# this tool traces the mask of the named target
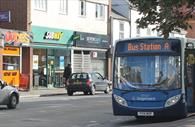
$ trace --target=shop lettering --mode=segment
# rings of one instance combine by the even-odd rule
[[[11,76],[11,72],[6,72],[5,71],[4,76]]]
[[[60,40],[63,34],[63,32],[45,32],[45,34],[43,38],[49,40]]]
[[[19,50],[18,49],[13,47],[5,47],[4,50],[15,51]]]
[[[14,42],[15,43],[30,43],[30,38],[29,34],[25,33],[23,33],[15,32],[7,31],[4,36],[5,36],[5,42],[10,43]]]
[[[86,37],[86,40],[90,42],[98,43],[101,42],[101,38],[90,37]]]
[[[17,72],[4,72],[4,76],[17,76]]]
[[[144,43],[136,44],[129,43],[128,46],[128,51],[144,50],[149,50],[147,51],[154,50],[169,50],[170,48],[170,47],[169,43],[164,43],[163,45],[159,44],[153,44],[155,43],[147,44]]]

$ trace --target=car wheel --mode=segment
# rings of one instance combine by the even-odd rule
[[[109,86],[107,86],[105,91],[103,92],[107,94],[111,91],[110,90]]]
[[[9,102],[7,106],[9,109],[15,109],[18,103],[18,100],[16,95],[14,94],[12,94],[9,99]]]
[[[68,96],[72,96],[73,94],[74,93],[70,90],[67,90],[67,92]]]
[[[90,92],[91,95],[95,95],[95,86],[92,86]]]

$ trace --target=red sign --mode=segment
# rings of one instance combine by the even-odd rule
[[[4,33],[3,34],[5,42],[6,43],[14,45],[19,45],[23,43],[29,44],[31,39],[29,38],[31,38],[29,34],[24,32],[12,31],[7,31]]]

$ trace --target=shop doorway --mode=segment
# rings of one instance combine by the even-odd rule
[[[46,49],[36,48],[38,49],[33,49],[33,86],[36,87],[44,87],[48,88],[57,87],[64,87],[63,76],[64,67],[69,63],[70,63],[70,50],[62,49]]]

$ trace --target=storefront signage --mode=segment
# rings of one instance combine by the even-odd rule
[[[92,56],[93,58],[97,58],[97,52],[92,52]]]
[[[60,69],[64,69],[64,56],[60,56],[59,58],[60,64]]]
[[[11,42],[18,43],[30,43],[30,39],[29,35],[30,34],[17,32],[7,31],[4,36],[5,36],[5,42],[8,43],[13,43]]]
[[[38,70],[38,66],[39,68],[38,64],[39,60],[38,62],[39,58],[38,60],[38,55],[33,55],[33,69]]]
[[[11,15],[10,11],[0,11],[0,21],[9,22],[11,21]]]
[[[23,45],[27,45],[31,42],[32,38],[32,37],[29,33],[20,31],[14,31],[10,30],[0,29],[0,39],[1,37],[0,41],[2,38],[3,43],[7,44],[8,45],[15,46],[19,46],[25,44]]]
[[[20,49],[21,48],[17,47],[6,46],[3,51],[3,54],[8,55],[20,55]]]
[[[60,40],[63,34],[63,32],[45,32],[43,39],[50,40]]]
[[[18,87],[19,85],[19,70],[3,70],[3,80],[7,82],[7,84]]]
[[[90,33],[76,32],[75,32],[74,36],[78,38],[76,39],[74,39],[74,44],[77,46],[83,47],[81,46],[87,47],[102,48],[109,48],[109,44],[108,40],[109,40],[107,35],[94,34]]]
[[[33,39],[33,43],[42,43],[59,44],[64,44],[64,45],[68,44],[68,45],[72,44],[73,31],[69,30],[60,29],[54,28],[44,27],[36,26],[32,26]],[[46,45],[45,45],[46,47],[48,46]]]
[[[128,51],[144,50],[150,50],[148,51],[155,50],[170,50],[170,46],[169,43],[165,42],[167,43],[161,44],[156,44],[150,43],[152,44],[144,43],[137,43],[139,44],[133,43],[129,43],[128,46]]]

